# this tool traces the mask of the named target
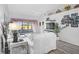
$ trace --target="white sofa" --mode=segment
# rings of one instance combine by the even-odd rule
[[[24,41],[27,42],[28,42],[29,48],[29,53],[32,54],[42,54],[47,53],[52,50],[56,49],[56,34],[52,32],[41,32],[43,33],[39,33],[27,34],[27,37],[24,36]],[[20,37],[21,39],[21,36]],[[26,48],[26,50],[27,50],[27,49]]]
[[[36,54],[40,54],[47,53],[52,50],[56,49],[56,34],[51,32],[44,32],[40,33],[34,33],[33,36],[33,44],[34,42],[33,49],[33,53]]]

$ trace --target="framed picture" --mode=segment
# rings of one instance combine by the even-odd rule
[[[71,24],[71,27],[78,27],[78,22],[77,21],[73,21]]]
[[[71,25],[71,27],[78,27],[79,22],[79,18],[78,13],[73,13],[70,15],[64,15],[61,21],[61,24],[65,25],[63,24],[65,24],[69,26],[70,23]]]
[[[78,13],[72,13],[71,15],[71,19],[76,19],[76,18],[78,15]]]
[[[72,12],[71,17],[74,16],[78,16],[78,13],[73,13]]]
[[[69,24],[71,22],[70,17],[69,15],[64,15],[61,21],[62,24]]]
[[[71,27],[78,27],[78,24],[71,24]]]
[[[72,22],[71,23],[71,27],[78,27],[78,20],[79,16],[78,18],[78,13],[72,13],[71,16]]]
[[[76,17],[78,23],[79,25],[79,16]]]

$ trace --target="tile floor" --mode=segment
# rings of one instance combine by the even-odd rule
[[[49,54],[79,54],[79,46],[68,43],[60,40],[57,40],[57,49],[55,50],[50,51]]]
[[[79,46],[68,43],[60,40],[57,40],[57,49],[55,50],[50,51],[48,54],[79,54]],[[2,53],[0,53],[0,54],[4,54]]]

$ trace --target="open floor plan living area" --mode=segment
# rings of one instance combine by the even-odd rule
[[[79,54],[79,4],[0,4],[0,54]]]

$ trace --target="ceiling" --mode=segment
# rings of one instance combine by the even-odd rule
[[[43,17],[47,15],[47,14],[52,12],[52,13],[56,11],[57,9],[61,9],[62,10],[64,6],[64,4],[9,4],[8,7],[9,12],[9,16],[12,18],[19,18],[32,19],[38,19]]]

